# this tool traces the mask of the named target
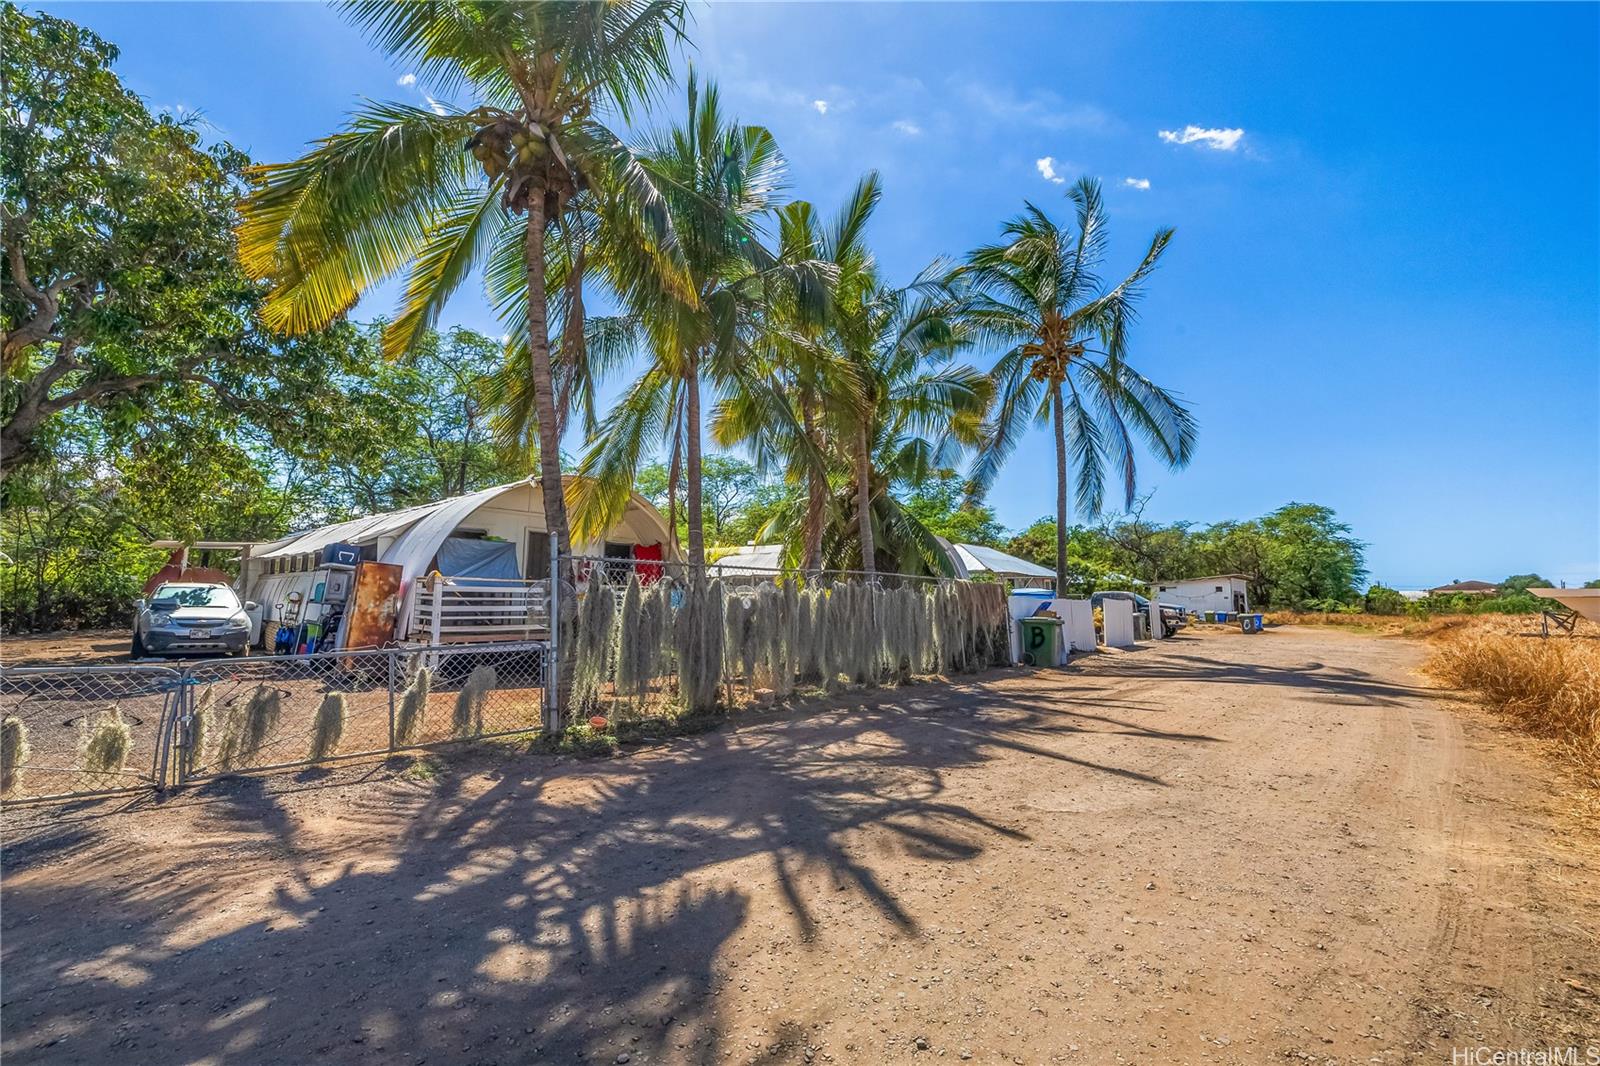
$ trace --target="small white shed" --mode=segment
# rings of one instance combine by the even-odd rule
[[[1243,612],[1250,610],[1248,591],[1248,576],[1241,574],[1223,574],[1152,583],[1156,600],[1161,603],[1182,607],[1192,614],[1208,611]]]

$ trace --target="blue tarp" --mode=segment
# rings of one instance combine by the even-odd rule
[[[436,555],[436,569],[446,577],[469,577],[516,580],[521,578],[516,556],[516,546],[512,542],[455,537],[448,537],[441,544]]]

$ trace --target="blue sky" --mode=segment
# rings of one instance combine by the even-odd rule
[[[1404,587],[1532,570],[1571,584],[1600,575],[1600,7],[1571,6],[905,4],[724,4],[696,9],[693,61],[722,86],[730,111],[771,127],[789,159],[793,193],[832,211],[866,168],[881,170],[887,190],[871,236],[891,279],[990,239],[1026,198],[1065,215],[1061,184],[1087,172],[1106,181],[1114,235],[1110,271],[1129,268],[1157,225],[1176,226],[1176,239],[1151,286],[1132,345],[1137,367],[1186,398],[1203,427],[1194,464],[1174,475],[1144,464],[1149,518],[1204,521],[1255,516],[1293,499],[1330,504],[1367,543],[1374,577]],[[42,5],[92,28],[121,47],[120,75],[154,107],[199,109],[222,136],[264,161],[286,159],[338,124],[359,97],[421,99],[427,86],[397,84],[404,74],[325,7],[313,4],[77,4]],[[1052,510],[1048,463],[1018,454],[990,496],[1002,522],[1017,528]],[[458,297],[444,320],[500,332],[476,291]],[[657,110],[662,121],[675,116],[676,95]],[[1023,447],[1046,455],[1042,432]]]

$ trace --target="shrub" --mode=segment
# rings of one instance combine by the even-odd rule
[[[0,797],[8,797],[21,787],[23,768],[30,755],[26,725],[18,717],[8,716],[0,724]]]
[[[324,697],[315,715],[309,759],[313,762],[321,762],[336,754],[346,721],[346,701],[343,692],[329,691]]]
[[[416,742],[424,724],[426,710],[431,688],[432,671],[424,666],[419,666],[411,683],[404,692],[397,712],[395,726],[395,740],[398,745],[407,746]]]
[[[1365,610],[1369,613],[1381,615],[1401,615],[1407,613],[1408,601],[1397,590],[1375,583],[1369,588],[1364,601]]]
[[[131,730],[122,716],[118,705],[112,704],[103,713],[88,733],[83,745],[83,767],[85,771],[98,774],[119,774],[123,770],[131,744]]]

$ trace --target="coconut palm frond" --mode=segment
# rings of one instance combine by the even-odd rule
[[[258,166],[249,174],[253,189],[242,205],[238,234],[240,262],[251,276],[273,283],[262,312],[273,328],[292,333],[321,327],[351,307],[363,292],[415,261],[435,236],[439,219],[461,205],[481,178],[460,146],[476,127],[476,119],[459,113],[442,115],[399,103],[369,104],[355,115],[348,128],[321,140],[313,151],[295,162]]]
[[[673,394],[671,376],[658,366],[651,366],[635,381],[601,425],[579,465],[580,478],[572,495],[574,539],[578,542],[599,538],[621,519],[626,509],[643,457],[658,447],[671,420]]]
[[[410,349],[419,337],[434,325],[443,306],[484,257],[490,245],[508,231],[518,231],[501,205],[501,182],[497,181],[480,188],[467,190],[436,218],[408,276],[406,288],[394,320],[383,331],[384,355],[394,359]]]

